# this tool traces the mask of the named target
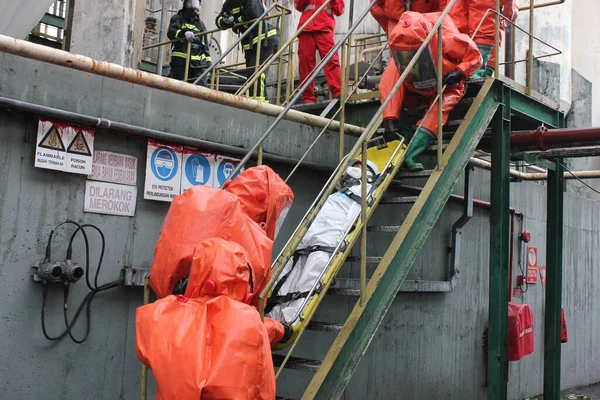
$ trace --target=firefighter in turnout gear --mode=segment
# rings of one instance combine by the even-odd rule
[[[181,39],[185,38],[185,40],[180,40],[172,44],[171,64],[171,77],[180,80],[184,80],[186,59],[189,57],[190,61],[188,73],[188,80],[194,80],[202,74],[211,65],[212,61],[209,52],[207,39],[205,35],[199,36],[194,35],[206,31],[206,27],[199,17],[200,0],[184,0],[182,9],[171,18],[168,30],[167,35],[170,40]],[[191,54],[187,55],[187,49],[188,43],[191,43]],[[205,78],[200,84],[206,86]]]
[[[218,28],[222,30],[232,29],[234,33],[241,34],[245,33],[255,19],[259,18],[264,13],[265,8],[261,0],[225,0],[222,9],[215,22]],[[244,74],[248,80],[253,74],[257,63],[257,53],[259,40],[261,45],[258,66],[262,65],[278,48],[279,40],[277,29],[269,21],[262,21],[262,29],[260,37],[258,37],[259,29],[259,24],[242,41],[242,47],[244,51],[246,63],[246,68]],[[250,98],[266,102],[266,89],[265,91],[267,69],[259,78],[256,85],[250,86]],[[248,24],[239,25],[246,22]],[[256,94],[254,89],[256,87]]]

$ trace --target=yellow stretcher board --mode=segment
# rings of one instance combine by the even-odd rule
[[[292,325],[293,333],[291,338],[284,343],[279,343],[274,346],[274,350],[281,350],[286,348],[295,342],[297,336],[306,328],[318,306],[336,276],[341,269],[349,253],[360,236],[362,227],[362,222],[359,215],[353,229],[349,233],[343,240],[346,244],[329,259],[329,264],[326,268],[321,280],[318,285],[320,289],[314,293],[304,306],[297,321]],[[370,147],[367,151],[367,159],[375,163],[382,174],[387,174],[381,183],[373,192],[371,196],[374,199],[367,208],[367,215],[370,216],[393,178],[392,170],[403,162],[406,149],[406,145],[397,140],[389,143],[385,146]]]

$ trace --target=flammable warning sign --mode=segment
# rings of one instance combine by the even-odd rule
[[[92,171],[92,165],[94,142],[94,130],[73,125],[45,120],[39,120],[36,146],[35,167],[61,171],[65,172],[89,175]]]

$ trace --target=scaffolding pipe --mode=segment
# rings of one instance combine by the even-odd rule
[[[161,141],[169,142],[201,149],[211,150],[228,154],[241,156],[246,154],[246,150],[242,148],[166,132],[113,121],[107,119],[94,117],[86,115],[53,108],[15,100],[3,97],[0,97],[0,108],[39,115],[49,118],[102,129],[107,129],[135,136],[139,136]],[[266,153],[262,153],[263,160],[267,160],[275,163],[290,165],[296,165],[298,160],[282,156]],[[318,164],[302,162],[305,167],[329,172],[333,168]]]
[[[532,181],[548,180],[548,172],[540,173],[529,173],[521,172],[510,168],[510,176],[519,180]],[[564,179],[595,179],[600,178],[600,170],[592,170],[590,171],[579,171],[569,172],[565,171],[564,175]],[[476,167],[487,170],[491,170],[491,162],[472,157],[469,163],[470,165]]]
[[[165,14],[166,4],[166,0],[162,0],[162,3],[160,17],[160,21],[159,37],[158,39],[161,43],[164,39]],[[164,59],[163,48],[161,45],[158,50],[157,61],[157,66],[156,71],[159,76],[162,76]]]
[[[278,117],[284,111],[282,107],[241,97],[168,78],[106,62],[94,60],[88,57],[59,50],[6,36],[0,34],[0,51],[11,54],[78,70],[89,73],[166,91],[215,103],[274,117]],[[290,110],[282,117],[287,120],[320,128],[328,125],[329,119],[320,117],[294,110]],[[346,133],[358,135],[364,133],[364,128],[353,125],[345,124]],[[340,126],[339,122],[335,121],[329,124],[329,129],[333,131],[339,131]]]

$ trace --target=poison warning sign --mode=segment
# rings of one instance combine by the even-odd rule
[[[87,129],[53,121],[39,120],[35,161],[36,167],[73,173],[89,175],[92,170],[92,160],[93,154],[94,132],[92,129]],[[66,142],[69,146],[64,146]]]

